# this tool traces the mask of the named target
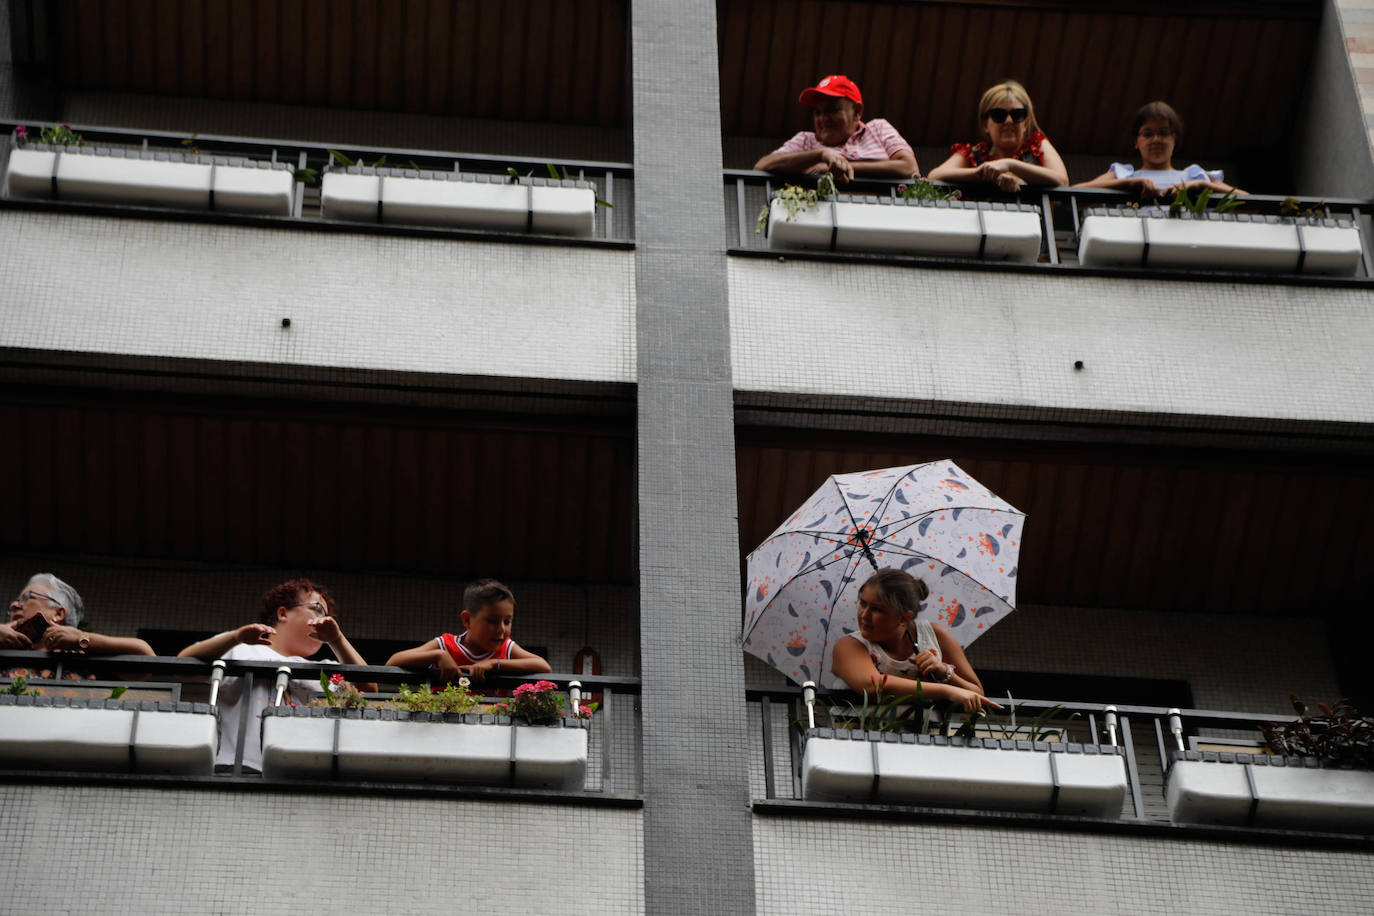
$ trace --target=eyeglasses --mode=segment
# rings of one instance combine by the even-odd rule
[[[1156,139],[1165,140],[1169,139],[1174,136],[1174,132],[1170,129],[1161,129],[1157,130],[1151,129],[1144,129],[1139,132],[1138,136],[1142,139],[1149,141]]]
[[[328,610],[326,606],[319,602],[307,602],[290,605],[288,609],[293,609],[299,607],[309,608],[314,616],[328,616]]]
[[[61,606],[61,602],[51,596],[30,589],[20,593],[16,600],[19,604],[25,604],[30,600],[34,598],[38,598],[46,600],[56,605]]]
[[[1028,109],[1024,107],[1019,107],[1010,109],[999,107],[993,107],[987,111],[986,116],[992,119],[997,124],[1004,123],[1009,116],[1014,123],[1022,123],[1028,118]]]

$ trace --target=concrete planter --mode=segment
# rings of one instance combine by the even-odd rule
[[[0,696],[0,766],[11,768],[156,773],[186,775],[211,775],[217,746],[217,716],[208,704],[163,702]]]
[[[776,249],[800,249],[893,252],[1001,261],[1036,262],[1042,245],[1041,209],[1030,205],[956,201],[923,201],[840,195],[834,201],[824,201],[812,209],[802,209],[789,221],[785,205],[775,198],[770,205],[768,224],[769,247]]]
[[[291,215],[295,189],[292,169],[287,164],[204,156],[187,157],[175,152],[153,152],[95,147],[36,147],[19,148],[11,153],[6,180],[7,195],[15,198],[68,200],[285,216]]]
[[[1079,261],[1088,266],[1149,266],[1353,276],[1362,262],[1360,229],[1351,220],[1294,218],[1230,213],[1167,217],[1161,209],[1092,209],[1085,213],[1080,230]]]
[[[513,184],[506,176],[359,167],[327,171],[322,181],[321,204],[324,217],[356,221],[395,223],[590,237],[594,232],[596,190],[590,182],[527,178]]]
[[[1127,788],[1125,763],[1120,748],[1093,745],[1033,743],[1028,741],[946,738],[937,736],[812,729],[806,736],[802,768],[803,796],[808,800],[893,803],[1083,815],[1102,818],[1119,818]]]
[[[269,778],[339,778],[527,787],[576,791],[583,789],[587,758],[588,730],[586,719],[566,718],[552,725],[532,726],[488,714],[436,714],[386,710],[352,710],[316,707],[273,707],[265,710],[262,722],[263,774]]]
[[[1176,823],[1228,824],[1319,831],[1374,834],[1374,771],[1331,768],[1314,759],[1210,752],[1174,752],[1170,756],[1171,765],[1167,775],[1166,793],[1171,819]]]

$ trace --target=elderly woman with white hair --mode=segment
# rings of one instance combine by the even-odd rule
[[[9,624],[0,624],[0,648],[41,650],[96,655],[154,655],[153,650],[146,641],[137,638],[108,636],[80,629],[84,614],[84,603],[74,588],[50,573],[40,573],[31,577],[15,599],[9,605]],[[38,677],[49,676],[44,672],[33,672]]]

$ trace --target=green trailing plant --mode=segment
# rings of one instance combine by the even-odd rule
[[[40,696],[42,692],[33,688],[29,688],[28,683],[26,678],[22,676],[14,676],[10,684],[6,686],[0,694],[16,696]]]
[[[969,734],[974,734],[980,726],[994,738],[1037,741],[1061,740],[1065,737],[1067,724],[1080,717],[1076,711],[1064,718],[1063,707],[1057,704],[1044,710],[1035,717],[1018,721],[1017,706],[1009,690],[1007,694],[1006,712],[1001,715],[993,713],[976,713],[965,722],[970,729]],[[1059,725],[1052,724],[1063,716],[1063,723]]]
[[[1326,201],[1321,201],[1316,203],[1305,205],[1298,199],[1293,197],[1285,197],[1279,204],[1279,215],[1287,217],[1318,218],[1326,216]]]
[[[113,700],[117,700],[121,698],[127,690],[127,686],[122,685],[112,688],[107,699]]]
[[[816,209],[822,201],[833,199],[838,194],[833,176],[827,173],[820,176],[814,189],[794,184],[788,184],[776,193],[773,199],[782,203],[786,211],[786,221],[793,221],[800,212]],[[756,224],[756,233],[766,233],[771,203],[764,206],[758,216]]]
[[[31,140],[48,145],[59,146],[84,146],[84,140],[81,134],[73,131],[69,125],[64,123],[44,127],[39,129],[39,135],[35,138],[31,137],[29,129],[26,125],[18,125],[15,129],[15,138],[21,145]]]
[[[1288,756],[1310,757],[1367,768],[1374,768],[1374,718],[1363,716],[1344,698],[1329,704],[1317,702],[1315,713],[1298,696],[1290,694],[1289,701],[1299,718],[1295,721],[1262,725],[1260,730],[1269,748],[1276,753]]]
[[[927,180],[918,177],[907,183],[899,184],[896,189],[898,196],[907,200],[957,200],[962,198],[961,192],[957,189],[948,189],[938,186]]]
[[[1207,211],[1212,200],[1213,193],[1211,188],[1203,188],[1196,197],[1190,195],[1185,185],[1181,184],[1176,187],[1173,199],[1169,205],[1169,215],[1174,216],[1182,212],[1201,214]],[[1213,213],[1225,213],[1236,209],[1244,203],[1233,188],[1217,199],[1211,208]]]
[[[479,706],[479,699],[469,691],[470,681],[464,677],[446,686],[443,690],[433,691],[423,687],[415,691],[406,684],[401,684],[397,693],[389,703],[396,708],[417,712],[452,713],[465,713],[477,711]]]
[[[1064,711],[1061,705],[1049,707],[1031,719],[1019,718],[1015,700],[1008,691],[1004,714],[978,713],[967,716],[955,727],[955,708],[950,703],[927,701],[919,685],[915,696],[882,696],[887,676],[883,675],[879,682],[877,696],[864,694],[858,704],[850,701],[843,707],[817,702],[816,707],[818,725],[836,729],[924,734],[930,733],[933,725],[937,735],[976,738],[980,727],[993,738],[1038,741],[1062,740],[1068,723],[1079,717],[1079,713],[1073,712],[1057,724]],[[937,711],[942,714],[937,722],[934,715]]]
[[[187,155],[199,155],[200,149],[196,143],[197,133],[193,133],[191,137],[181,140],[180,144]]]

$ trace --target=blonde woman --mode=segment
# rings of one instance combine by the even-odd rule
[[[1037,124],[1033,105],[1025,88],[1018,81],[1006,80],[991,87],[983,95],[978,106],[978,123],[984,139],[969,143],[953,143],[951,156],[928,174],[931,179],[959,182],[984,182],[996,185],[1001,191],[1014,192],[1026,184],[1050,186],[1068,184],[1067,170],[1061,157]]]

